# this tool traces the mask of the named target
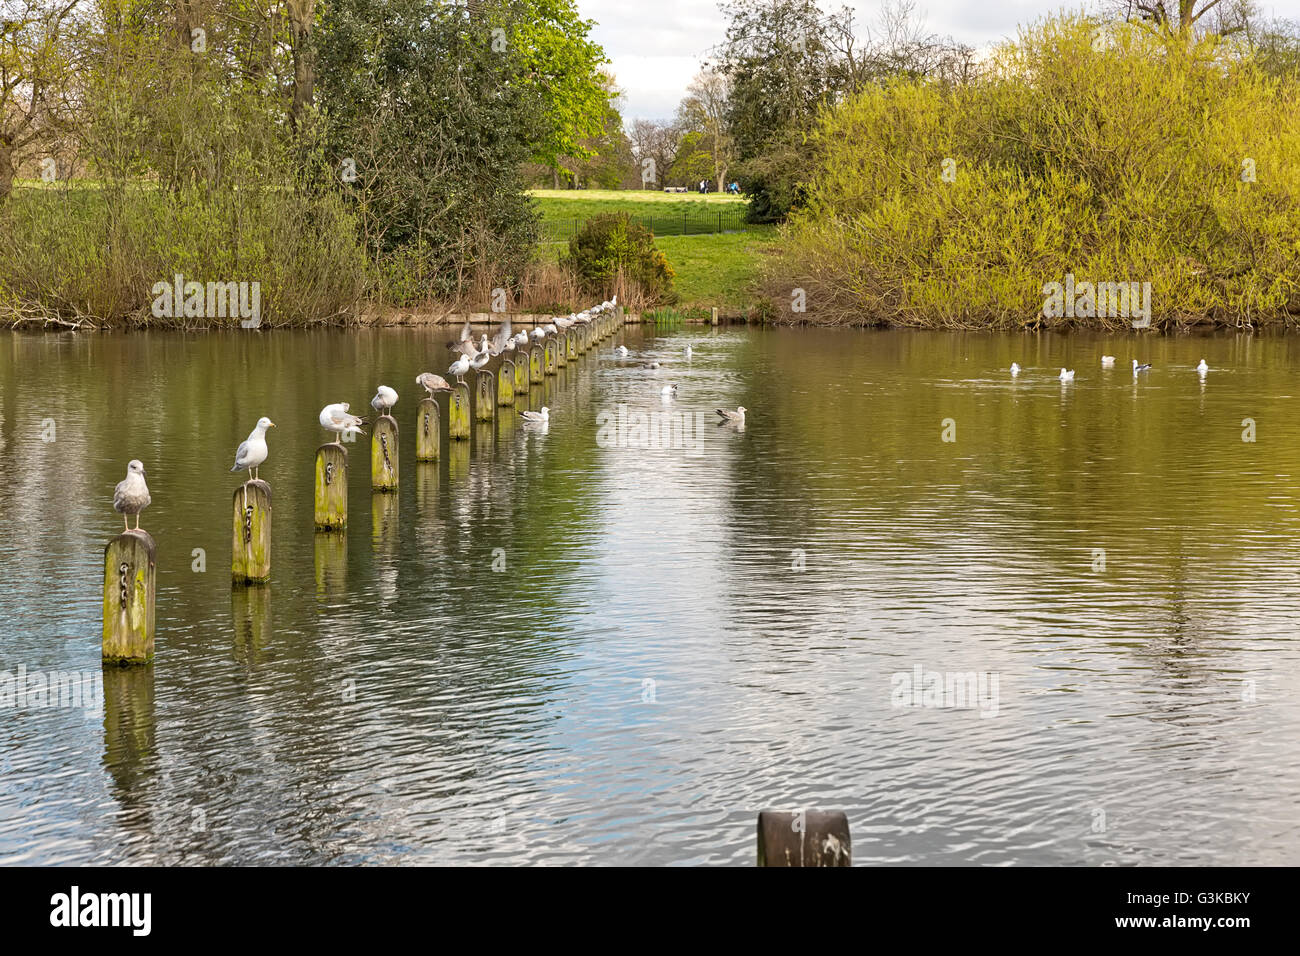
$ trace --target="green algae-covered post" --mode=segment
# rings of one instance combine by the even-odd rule
[[[510,406],[514,404],[514,386],[516,375],[516,368],[513,362],[504,358],[498,371],[497,392],[497,403],[502,406]]]
[[[526,394],[529,386],[529,374],[528,357],[526,351],[522,351],[519,356],[519,360],[513,363],[514,375],[513,389],[515,395]]]
[[[583,334],[583,326],[576,326],[576,334],[573,330],[565,336],[565,344],[567,352],[567,359],[575,361],[580,353],[585,350],[581,346],[581,341]]]
[[[544,355],[543,350],[540,346],[535,346],[530,350],[529,363],[529,378],[530,384],[537,385],[542,383],[544,379]]]
[[[545,341],[544,350],[544,368],[545,374],[549,376],[557,374],[557,368],[558,348],[555,338],[551,338]]]
[[[562,368],[567,364],[567,360],[571,350],[568,344],[570,337],[568,333],[562,332],[557,335],[557,343],[555,353],[555,363],[558,368]]]
[[[315,465],[315,491],[314,496],[315,528],[322,531],[336,531],[346,528],[348,503],[347,492],[347,451],[340,443],[327,443],[318,448]]]
[[[846,813],[839,811],[803,811],[796,813],[764,811],[759,813],[757,829],[757,866],[762,867],[846,867],[851,865],[851,841]]]
[[[436,400],[428,396],[419,403],[416,430],[416,462],[436,461],[439,456],[440,429],[439,410]]]
[[[453,388],[449,402],[448,425],[448,434],[450,439],[457,440],[468,440],[470,436],[470,395],[468,383],[458,382]]]
[[[495,390],[496,378],[493,373],[481,369],[477,376],[477,399],[474,410],[476,422],[492,421],[495,415],[496,395]]]
[[[102,648],[103,664],[128,665],[149,663],[154,657],[155,600],[156,588],[156,545],[151,536],[143,530],[130,530],[112,539],[105,548]]]
[[[246,482],[234,492],[232,503],[232,582],[236,585],[267,582],[270,578],[271,568],[271,490],[268,483],[260,479],[253,479]]]
[[[398,486],[399,467],[398,452],[398,424],[390,415],[384,414],[376,419],[372,436],[371,462],[372,486],[373,491],[395,491]]]

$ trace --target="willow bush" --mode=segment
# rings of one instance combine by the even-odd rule
[[[1043,21],[995,51],[977,80],[960,86],[901,80],[875,86],[823,113],[813,142],[807,204],[788,224],[764,280],[776,318],[830,324],[892,324],[951,328],[1053,326],[1067,323],[1126,326],[1125,316],[1044,317],[1045,284],[1066,281],[1150,283],[1153,327],[1207,321],[1242,325],[1300,317],[1300,86],[1294,78],[1269,76],[1248,51],[1213,37],[1195,39],[1122,24],[1101,28],[1082,18]]]

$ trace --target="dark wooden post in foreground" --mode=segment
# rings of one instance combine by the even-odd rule
[[[267,482],[257,479],[248,481],[234,491],[232,505],[232,582],[236,585],[267,582],[271,577],[271,489]]]
[[[514,404],[514,385],[516,374],[514,363],[508,359],[503,359],[497,375],[497,403],[502,406],[509,406]]]
[[[105,548],[102,647],[102,659],[104,664],[123,665],[149,663],[154,657],[155,597],[156,589],[156,545],[151,536],[143,530],[130,530],[112,539]]]
[[[325,531],[337,531],[347,527],[347,451],[340,443],[327,443],[318,448],[315,465],[315,490],[314,497],[315,529]]]
[[[544,379],[544,355],[543,350],[540,346],[535,346],[530,350],[529,363],[529,378],[530,384],[536,385],[542,383]]]
[[[764,811],[759,814],[757,828],[757,866],[762,867],[846,867],[851,865],[851,840],[846,814],[840,811],[806,811],[798,813]]]
[[[544,370],[546,375],[557,375],[557,368],[558,346],[556,339],[553,337],[546,340],[544,347]]]
[[[468,383],[458,382],[453,388],[449,403],[449,425],[448,430],[449,438],[456,440],[468,440],[470,436],[470,396]]]
[[[496,378],[492,373],[485,370],[479,370],[477,378],[477,400],[475,404],[475,420],[480,422],[493,420],[495,413],[496,398],[495,387]]]
[[[440,429],[439,409],[435,399],[427,397],[419,403],[418,410],[416,441],[416,460],[420,462],[435,461],[439,458]]]
[[[395,491],[398,486],[399,465],[398,458],[398,424],[390,415],[384,414],[376,419],[372,436],[371,460],[372,488],[376,491]]]

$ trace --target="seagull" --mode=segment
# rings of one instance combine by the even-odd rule
[[[555,324],[551,323],[544,326],[545,331],[549,334],[554,335],[558,335],[558,330]]]
[[[480,370],[488,364],[492,356],[488,351],[484,350],[479,352],[474,358],[470,360],[470,366],[476,370]]]
[[[538,424],[549,423],[549,407],[543,406],[540,412],[528,411],[522,412],[522,417],[525,423]]]
[[[1014,377],[1018,375],[1021,371],[1021,367],[1017,363],[1013,362],[1010,367],[1010,374]]]
[[[734,412],[720,408],[716,410],[721,419],[721,423],[740,425],[744,425],[745,421],[746,409],[742,406],[737,408]]]
[[[522,330],[514,337],[518,348],[523,349],[527,348],[529,340],[529,334],[526,330]]]
[[[470,322],[466,320],[461,332],[458,340],[448,344],[447,348],[452,351],[459,352],[472,358],[477,353],[478,349],[473,339],[473,334]]]
[[[684,356],[688,360],[692,358],[693,352],[691,346],[687,345],[684,352]]]
[[[1201,359],[1199,363],[1195,368],[1199,375],[1204,376],[1210,369],[1204,359]]]
[[[339,436],[350,434],[355,435],[361,433],[360,426],[368,423],[365,419],[349,414],[349,403],[336,403],[325,406],[320,413],[319,422],[323,428],[334,433]],[[335,444],[341,444],[340,438],[335,438]]]
[[[229,470],[233,472],[248,469],[250,481],[256,477],[255,470],[266,461],[269,453],[266,438],[267,429],[276,425],[268,418],[264,416],[257,421],[256,426],[245,441],[240,444],[236,452],[234,466]]]
[[[492,354],[498,355],[507,349],[507,344],[513,339],[511,323],[508,317],[505,317],[498,331],[492,340],[491,344]]]
[[[459,382],[463,382],[463,376],[470,370],[470,359],[468,355],[462,354],[449,368],[449,374],[453,375]]]
[[[1075,371],[1062,368],[1059,377],[1061,382],[1073,381],[1075,376]]]
[[[1115,364],[1115,357],[1112,355],[1103,355],[1101,358],[1101,363],[1103,368],[1113,368]]]
[[[553,321],[556,326],[561,329],[567,329],[577,324],[576,318],[571,318],[555,317]]]
[[[113,504],[114,510],[123,515],[125,532],[131,530],[127,522],[127,515],[136,515],[136,530],[140,530],[139,515],[152,501],[146,484],[144,467],[141,461],[132,459],[128,464],[128,470],[126,478],[115,486]]]
[[[382,385],[377,387],[377,392],[370,402],[372,408],[381,415],[387,415],[398,399],[398,394],[390,387]]]
[[[425,372],[417,377],[416,384],[425,388],[429,397],[433,397],[434,393],[440,391],[453,391],[452,386],[448,383],[442,377],[432,373]]]
[[[620,357],[624,357],[628,354],[628,350],[624,345],[620,345],[615,349],[616,355],[617,353]]]
[[[661,393],[663,400],[668,401],[676,395],[678,385],[674,384],[663,386]]]
[[[656,369],[660,368],[660,363],[656,362],[648,362],[644,367],[651,369]]]
[[[545,339],[547,333],[544,328],[540,327],[532,329],[532,337],[535,342],[540,342]]]
[[[1133,358],[1132,363],[1133,372],[1135,376],[1139,373],[1151,369],[1151,364],[1139,364],[1137,360]]]

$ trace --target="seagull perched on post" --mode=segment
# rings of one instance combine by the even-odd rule
[[[128,470],[126,478],[115,486],[113,504],[114,510],[123,515],[125,532],[130,530],[127,520],[128,515],[136,515],[136,530],[140,530],[140,514],[152,501],[146,484],[144,467],[141,461],[132,459],[128,464]]]
[[[492,356],[487,350],[483,350],[470,360],[469,365],[476,370],[480,370],[488,364]]]
[[[377,392],[370,402],[372,408],[381,415],[387,415],[398,399],[398,394],[390,387],[382,385],[377,387]]]
[[[335,444],[341,444],[341,437],[348,434],[356,435],[361,433],[360,426],[368,423],[365,419],[349,414],[349,403],[336,403],[325,406],[320,413],[319,422],[324,429],[336,434]]]
[[[417,376],[416,383],[426,389],[429,397],[433,397],[434,393],[441,391],[445,391],[449,392],[453,390],[451,385],[442,377],[432,373],[425,372]]]
[[[469,370],[471,361],[468,355],[462,354],[449,368],[449,374],[453,375],[459,382],[463,382],[463,377]]]
[[[245,441],[238,446],[233,467],[229,470],[233,472],[248,469],[250,480],[258,477],[255,472],[267,459],[269,451],[266,439],[267,429],[276,425],[268,418],[264,416],[257,421],[256,426]]]

